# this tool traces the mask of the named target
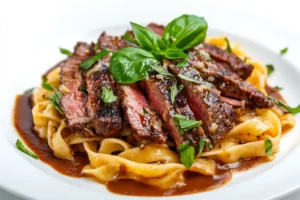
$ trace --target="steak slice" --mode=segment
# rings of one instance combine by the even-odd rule
[[[105,137],[114,137],[118,136],[119,131],[122,127],[122,122],[119,109],[119,100],[109,103],[105,103],[100,97],[101,92],[102,92],[104,87],[106,87],[114,92],[114,95],[116,95],[116,88],[115,83],[112,77],[109,72],[108,65],[109,67],[109,56],[106,57],[98,61],[90,70],[85,73],[86,77],[87,88],[88,94],[88,101],[87,106],[89,117],[92,119],[91,124],[97,134],[102,135]]]
[[[251,74],[253,70],[253,66],[251,64],[247,64],[237,56],[235,54],[227,52],[227,51],[220,48],[216,46],[208,44],[209,43],[202,43],[202,46],[205,51],[214,59],[218,61],[221,61],[227,63],[233,72],[237,73],[237,75],[243,79],[244,79],[248,78]]]
[[[132,46],[132,44],[124,40],[120,37],[116,36],[112,36],[105,33],[107,32],[103,32],[98,39],[98,44],[101,49],[107,49],[112,51],[115,52],[120,49],[130,46]]]
[[[84,92],[80,91],[79,88],[81,85],[85,85],[85,81],[82,73],[79,69],[79,65],[81,64],[83,60],[87,59],[90,46],[86,43],[79,42],[75,47],[74,54],[67,59],[61,66],[61,89],[62,87],[66,88],[67,92],[63,94],[60,102],[62,110],[66,118],[67,125],[71,130],[73,132],[87,136],[91,136],[94,134],[91,130],[90,123],[90,119],[86,110],[87,96]]]
[[[218,92],[215,88],[206,86],[205,84],[199,84],[188,81],[180,77],[180,81],[185,87],[186,95],[188,103],[195,116],[196,119],[202,121],[204,126],[205,131],[207,135],[211,140],[214,144],[218,143],[233,126],[235,118],[235,115],[232,106],[224,102],[221,98]],[[196,80],[204,82],[205,81],[198,71],[194,67],[190,65],[183,68],[176,67],[174,63],[164,60],[164,63],[174,75],[184,74],[187,76]]]
[[[154,23],[151,23],[146,26],[158,35],[161,36],[162,36],[165,28],[163,25],[159,25]]]
[[[208,61],[201,55],[203,54],[198,55],[196,51],[192,51],[188,54],[190,54],[190,62],[202,73],[206,76],[210,78],[207,79],[214,83],[217,89],[221,91],[222,95],[235,98],[240,100],[244,100],[246,104],[251,107],[264,108],[270,108],[274,106],[273,101],[269,99],[253,85],[246,81],[243,81],[237,74],[233,72],[225,65],[212,60],[213,61]],[[199,63],[200,60],[203,63]],[[204,67],[203,65],[204,62]]]
[[[159,143],[165,143],[167,138],[167,133],[162,130],[162,124],[160,120],[155,113],[150,107],[146,99],[140,90],[137,84],[132,84],[128,85],[121,85],[120,88],[121,106],[123,110],[126,119],[131,129],[132,135],[135,141],[140,144]]]
[[[194,115],[188,106],[186,98],[180,93],[176,96],[175,101],[173,106],[170,99],[170,89],[174,84],[178,84],[175,78],[166,77],[160,78],[161,75],[151,75],[147,80],[143,81],[148,98],[151,104],[154,109],[159,115],[163,121],[177,147],[181,144],[188,142],[195,147],[196,150],[200,148],[198,146],[200,138],[206,138],[203,131],[201,127],[196,127],[190,130],[185,132],[184,135],[181,135],[179,129],[176,125],[173,120],[173,116],[176,114],[184,115],[191,120],[195,120]]]

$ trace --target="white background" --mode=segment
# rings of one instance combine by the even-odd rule
[[[299,35],[299,41],[300,39],[300,2],[295,0],[234,0],[200,0],[205,4],[213,5],[226,8],[236,9],[249,14],[261,17],[265,20],[270,21],[270,23],[277,24]],[[14,28],[19,31],[19,37],[22,37],[22,29],[26,29],[31,27],[22,26],[22,23],[17,23],[23,20],[37,20],[41,27],[42,28],[46,28],[49,20],[43,21],[46,17],[44,16],[52,12],[55,16],[55,8],[60,6],[62,1],[36,1],[26,0],[16,1],[0,0],[0,49],[1,47],[1,41],[5,40],[5,36],[3,36],[2,31],[6,28]],[[0,190],[0,200],[21,200],[20,198],[1,189]],[[300,199],[300,191],[292,194],[281,199],[296,200]],[[15,19],[21,19],[14,22],[17,24],[8,24],[6,19],[12,15],[17,16]],[[159,7],[159,1],[153,0],[148,1],[144,1],[145,6],[149,3],[155,3]],[[174,0],[169,2],[172,4],[176,3],[180,4],[184,4],[184,0],[176,1]],[[38,8],[45,8],[45,6],[49,6],[48,12],[44,13]],[[1,53],[0,56],[0,68],[5,67],[1,65]],[[16,46],[16,50],[20,50],[21,47]],[[130,6],[130,0],[127,0],[128,6]],[[32,8],[34,8],[35,12],[31,12]],[[88,0],[84,1],[88,4]],[[278,180],[278,184],[280,184],[280,180]],[[20,27],[13,27],[17,25]],[[4,164],[0,161],[1,165]],[[65,0],[63,4],[66,4]],[[72,1],[73,4],[76,1]]]

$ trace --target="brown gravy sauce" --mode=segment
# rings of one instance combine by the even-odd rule
[[[201,192],[217,188],[227,183],[231,178],[233,172],[246,170],[266,161],[264,158],[254,158],[245,160],[232,164],[228,164],[224,165],[218,164],[217,174],[213,176],[207,176],[192,172],[185,172],[186,184],[181,187],[165,190],[150,186],[131,180],[119,180],[107,183],[106,185],[109,191],[119,194],[141,196],[159,196],[180,195]],[[84,166],[89,163],[88,157],[82,153],[76,153],[74,161],[64,160],[56,157],[50,149],[46,140],[40,138],[33,130],[33,122],[31,110],[32,109],[31,102],[31,95],[20,95],[16,97],[14,117],[14,124],[20,136],[28,147],[36,154],[38,155],[39,159],[49,165],[54,169],[62,174],[73,177],[83,177],[81,171]]]

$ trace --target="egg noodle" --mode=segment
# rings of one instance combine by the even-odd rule
[[[166,144],[156,144],[146,145],[142,148],[132,146],[122,139],[110,138],[104,138],[97,136],[85,138],[79,136],[75,133],[71,133],[66,124],[64,116],[59,113],[54,107],[49,98],[60,87],[60,66],[47,73],[48,82],[54,89],[54,91],[45,90],[41,87],[34,90],[32,99],[33,103],[33,107],[32,111],[34,123],[34,129],[40,137],[47,140],[50,147],[56,156],[63,159],[74,160],[73,156],[77,151],[86,152],[90,162],[82,171],[83,174],[92,176],[103,182],[112,181],[118,179],[131,179],[165,189],[172,187],[178,184],[184,184],[185,180],[183,173],[188,170],[207,175],[214,175],[216,172],[216,162],[220,161],[223,163],[233,163],[238,161],[242,158],[249,158],[261,156],[267,156],[271,161],[274,157],[274,154],[279,151],[279,143],[282,136],[282,132],[294,126],[295,122],[293,115],[284,113],[275,107],[270,109],[260,109],[250,110],[238,119],[236,125],[227,134],[225,138],[210,151],[201,153],[195,161],[190,169],[187,169],[180,161],[179,155],[168,147]],[[265,66],[254,61],[244,53],[239,44],[230,42],[233,53],[255,67],[252,74],[247,80],[265,94],[267,94],[265,89],[267,81],[267,70]],[[207,38],[207,42],[218,47],[225,49],[227,44],[222,36],[215,38]],[[272,156],[266,155],[265,144],[265,139],[269,139],[272,143]],[[121,135],[125,137],[129,133],[123,129]]]

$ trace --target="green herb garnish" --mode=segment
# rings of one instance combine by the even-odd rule
[[[265,153],[268,155],[272,155],[272,149],[273,145],[270,139],[266,139],[264,142],[265,146]]]
[[[52,102],[55,109],[63,115],[63,113],[60,105],[60,101],[62,97],[62,95],[61,91],[58,91],[51,96],[50,97],[51,102]]]
[[[274,66],[272,64],[268,64],[266,65],[267,69],[267,74],[268,76],[272,74],[274,71]]]
[[[92,67],[94,63],[98,62],[98,61],[109,54],[111,52],[108,50],[100,50],[102,51],[96,54],[96,55],[89,59],[85,60],[81,63],[80,68],[81,69],[86,71]]]
[[[187,119],[187,117],[183,115],[176,114],[173,116],[173,120],[175,124],[179,127],[179,131],[182,136],[185,132],[194,128],[202,125],[202,121],[191,120]]]
[[[163,75],[166,76],[170,77],[174,77],[173,74],[169,73],[168,70],[163,67],[159,65],[153,65],[152,67],[151,65],[152,69],[153,69],[158,73]]]
[[[283,88],[279,86],[275,86],[274,89],[279,91],[283,89]]]
[[[87,86],[80,85],[79,88],[79,90],[87,94],[88,93],[87,88]]]
[[[283,55],[287,53],[288,49],[288,47],[284,48],[280,50],[280,54]]]
[[[112,90],[106,86],[105,85],[102,89],[102,91],[100,95],[99,95],[105,104],[106,103],[111,103],[116,101],[117,100],[117,96],[115,96]]]
[[[132,37],[130,33],[131,32],[127,30],[123,36],[122,37],[123,39],[128,41],[129,42],[134,43],[132,44],[137,44],[138,46],[138,43],[135,38]]]
[[[26,95],[32,94],[35,88],[32,88],[25,90],[24,93]]]
[[[289,112],[292,114],[296,114],[300,112],[300,103],[297,107],[293,107],[295,108],[289,106],[283,102],[279,100],[269,96],[267,97],[273,101],[273,102],[279,106],[283,107],[284,108]]]
[[[42,87],[47,90],[52,91],[54,91],[53,87],[48,83],[48,81],[47,77],[44,77]]]
[[[149,113],[147,109],[143,107],[143,113],[144,115],[148,115]]]
[[[17,138],[16,145],[16,146],[19,150],[35,159],[39,159],[37,158],[39,157],[32,152],[25,148],[25,147],[22,142],[18,139]]]
[[[230,43],[227,37],[223,38],[225,39],[227,45],[226,48],[227,52],[232,53],[232,49],[230,45]]]
[[[181,68],[183,68],[189,65],[189,62],[185,59],[184,58],[181,62],[176,65],[176,67]]]
[[[199,148],[198,155],[199,155],[203,152],[206,142],[205,140],[201,138],[199,141]]]
[[[211,150],[212,148],[213,150],[213,145],[210,143],[206,143],[208,148]]]
[[[70,51],[66,49],[62,48],[60,48],[60,52],[63,54],[68,56],[69,57],[73,55],[74,54]]]
[[[190,168],[194,162],[194,154],[195,152],[194,147],[190,146],[188,141],[188,143],[183,144],[179,145],[178,150],[178,151],[180,154],[180,159],[183,164],[186,168]]]
[[[176,96],[177,96],[178,92],[177,84],[175,82],[175,84],[171,86],[170,91],[170,99],[172,104],[174,104]]]
[[[183,74],[178,74],[178,78],[179,77],[190,82],[196,83],[199,84],[203,84],[208,87],[212,87],[211,83],[204,81],[197,80],[188,76],[187,75],[182,73]]]

